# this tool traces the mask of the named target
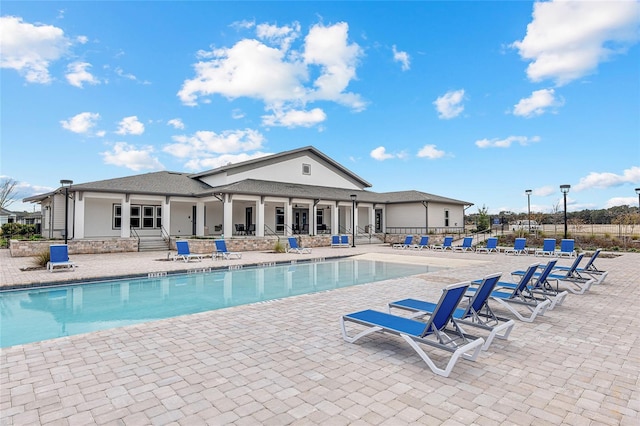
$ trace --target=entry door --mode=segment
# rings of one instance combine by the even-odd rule
[[[382,210],[380,209],[376,209],[375,212],[375,232],[377,233],[381,233],[382,231]]]

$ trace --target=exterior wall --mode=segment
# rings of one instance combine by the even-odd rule
[[[386,227],[426,227],[426,208],[420,203],[407,204],[388,205],[386,208]],[[436,221],[432,222],[432,213],[430,210],[429,227],[443,226],[444,221]]]
[[[187,203],[189,202],[178,202],[172,201],[171,206],[171,222],[169,231],[170,235],[183,235],[188,236],[192,235],[192,224],[191,220],[192,212],[192,208],[195,202]]]
[[[292,183],[333,187],[351,189],[364,189],[337,173],[334,169],[327,167],[325,163],[319,161],[313,157],[304,155],[296,158],[282,161],[276,164],[268,164],[245,171],[231,174],[225,173],[220,173],[215,175],[202,177],[201,180],[212,186],[218,186],[240,181],[246,179],[253,179]],[[302,164],[309,164],[311,167],[311,175],[306,175],[302,173]]]
[[[114,199],[101,199],[85,197],[85,216],[84,220],[85,226],[85,238],[106,237],[120,237],[121,229],[112,229],[113,204],[121,201]]]
[[[138,252],[138,240],[134,238],[123,239],[121,238],[112,238],[114,239],[92,240],[68,240],[69,254],[92,254],[111,253],[134,252]],[[24,257],[35,256],[43,252],[48,252],[50,244],[60,244],[61,242],[57,240],[37,241],[15,240],[11,240],[9,249],[12,257]]]

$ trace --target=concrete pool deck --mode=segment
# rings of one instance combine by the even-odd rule
[[[637,425],[640,421],[640,254],[630,253],[596,260],[598,268],[610,271],[606,280],[583,295],[569,294],[565,303],[528,324],[518,321],[508,341],[498,340],[474,362],[460,360],[448,379],[435,375],[403,340],[394,336],[377,333],[352,344],[342,341],[339,326],[340,315],[367,308],[384,310],[387,302],[408,297],[435,300],[444,285],[502,271],[504,280],[510,271],[548,260],[531,256],[398,250],[385,246],[361,246],[354,248],[316,248],[308,255],[244,252],[242,260],[207,260],[187,263],[166,261],[166,252],[71,256],[78,268],[72,272],[21,271],[33,261],[28,258],[11,258],[6,250],[0,250],[0,279],[3,286],[142,274],[244,264],[258,264],[351,255],[449,267],[420,275],[213,311],[1,349],[0,362],[0,424],[5,425],[43,424],[60,425],[164,425],[231,424],[244,425],[323,424],[386,425],[419,424],[481,425],[584,424]],[[426,350],[438,361],[446,359],[427,346]]]

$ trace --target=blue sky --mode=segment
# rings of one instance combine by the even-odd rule
[[[491,213],[528,211],[525,190],[531,189],[531,211],[549,213],[562,204],[561,184],[570,184],[569,211],[638,204],[635,188],[640,186],[640,9],[639,1],[345,2],[200,2],[144,1],[110,2],[3,1],[0,18],[1,50],[1,177],[16,179],[19,199],[55,189],[62,178],[82,183],[160,170],[198,172],[259,156],[312,145],[368,181],[376,192],[413,189],[472,202],[471,214],[484,205]],[[8,208],[33,210],[33,205],[16,202]]]

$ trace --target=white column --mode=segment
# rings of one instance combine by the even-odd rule
[[[161,214],[162,216],[162,225],[165,231],[171,236],[171,205],[169,197],[165,197],[165,200],[163,201]]]
[[[256,218],[256,230],[255,235],[258,237],[264,237],[265,217],[265,208],[264,199],[261,198],[256,204],[257,211]]]
[[[233,206],[231,196],[230,194],[224,194],[223,215],[223,234],[228,238],[233,235]]]
[[[121,209],[121,238],[130,238],[131,234],[130,226],[131,220],[131,207],[129,197],[126,193],[122,198]]]
[[[204,236],[205,218],[205,210],[204,206],[205,206],[204,202],[198,201],[196,204],[196,236]]]
[[[337,235],[341,232],[339,232],[338,211],[337,203],[335,202],[330,206],[331,208],[331,232],[333,235]]]
[[[370,233],[374,233],[375,231],[375,205],[372,204],[370,208],[369,209],[369,220],[368,220],[370,227]]]
[[[85,204],[84,197],[82,192],[76,192],[73,202],[73,208],[71,208],[71,201],[70,204],[70,212],[73,212],[73,219],[72,217],[73,224],[71,229],[73,229],[72,235],[74,239],[81,239],[85,237],[84,225],[85,221]]]
[[[285,217],[285,231],[284,235],[287,236],[291,236],[292,234],[292,228],[293,222],[292,224],[293,216],[293,207],[289,199],[285,203],[284,207]]]

